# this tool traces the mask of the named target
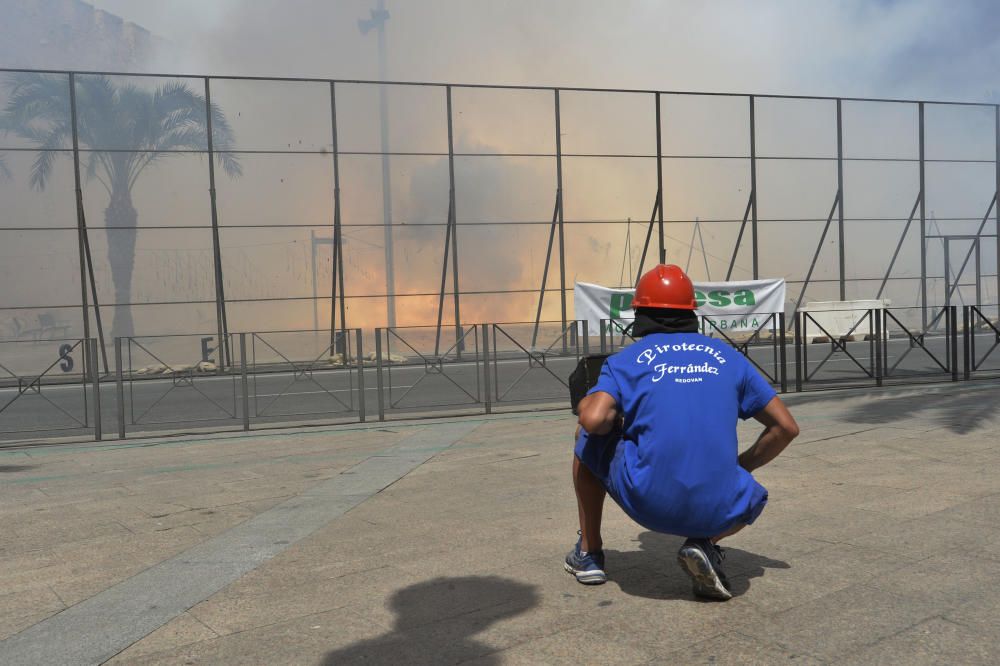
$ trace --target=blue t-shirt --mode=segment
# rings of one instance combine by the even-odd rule
[[[766,499],[766,490],[738,465],[737,419],[748,419],[765,407],[777,393],[744,356],[726,344],[696,333],[650,334],[607,359],[597,384],[589,392],[604,391],[613,397],[624,414],[624,431],[608,471],[609,489],[632,519],[652,530],[687,536],[712,536],[740,522],[753,521]]]

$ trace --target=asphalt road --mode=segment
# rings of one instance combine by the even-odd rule
[[[194,375],[188,378],[150,377],[123,382],[124,409],[122,414],[127,434],[209,428],[243,428],[243,379],[238,375]],[[310,372],[274,371],[247,376],[247,404],[251,426],[309,421],[357,421],[362,404],[357,369],[323,368]],[[451,362],[439,368],[416,365],[388,365],[383,368],[382,408],[387,415],[483,410],[483,364],[469,361]],[[14,443],[19,440],[93,433],[94,424],[93,394],[85,395],[81,385],[43,384],[40,391],[0,388],[0,442]],[[490,400],[496,410],[509,406],[569,403],[567,392],[560,379],[565,380],[576,364],[575,357],[547,356],[544,367],[528,363],[526,356],[502,359],[491,368]],[[870,342],[847,342],[852,359],[839,350],[831,354],[831,343],[807,345],[804,361],[808,374],[803,389],[875,383],[858,365],[871,369]],[[907,340],[895,339],[888,341],[888,382],[927,379],[948,380],[948,376],[922,348],[912,348]],[[104,438],[117,438],[119,423],[117,387],[112,377],[101,385],[101,421]],[[376,367],[365,364],[363,404],[367,420],[377,420],[379,409]],[[768,344],[750,348],[750,357],[773,377],[775,348]],[[926,348],[945,366],[945,337],[929,337]],[[795,388],[794,345],[786,345],[788,391]],[[994,342],[992,333],[977,335],[977,356],[983,356]],[[992,353],[984,368],[1000,370],[1000,351]],[[961,370],[963,360],[960,347],[958,363]]]

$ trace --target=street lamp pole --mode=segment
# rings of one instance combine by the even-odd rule
[[[387,86],[379,85],[379,102],[383,216],[385,259],[387,326],[391,328],[396,326],[394,263],[394,256],[392,232],[392,215],[391,182],[389,147],[389,131],[387,105]],[[385,9],[385,0],[377,0],[376,8],[370,11],[370,18],[358,20],[358,25],[362,34],[366,34],[372,30],[376,31],[378,55],[378,79],[383,82],[387,79],[386,64],[385,24],[391,14]]]

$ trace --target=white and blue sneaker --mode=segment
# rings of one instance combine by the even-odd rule
[[[678,552],[677,559],[683,571],[691,577],[693,584],[693,594],[698,597],[722,601],[729,600],[733,596],[726,576],[721,567],[721,562],[724,557],[723,550],[709,539],[688,538]]]
[[[604,551],[588,552],[581,550],[582,537],[577,542],[575,547],[566,555],[564,567],[567,572],[573,574],[578,582],[587,585],[593,585],[604,584],[607,580],[607,576],[604,570]]]

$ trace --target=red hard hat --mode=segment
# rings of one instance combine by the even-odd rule
[[[679,266],[660,264],[641,276],[636,287],[632,307],[663,308],[691,310],[696,309],[695,295],[692,282]]]

